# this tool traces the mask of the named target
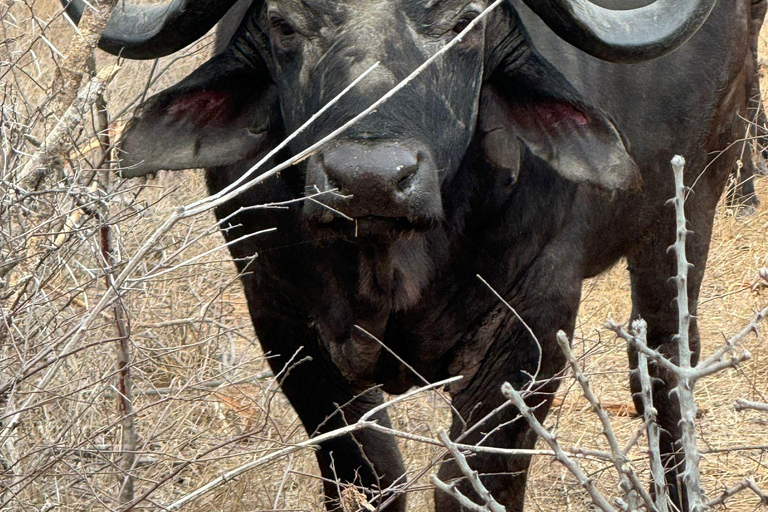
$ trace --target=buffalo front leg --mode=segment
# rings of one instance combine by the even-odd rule
[[[546,321],[546,325],[537,326],[537,319],[529,318],[523,310],[517,310],[537,334],[538,342],[511,315],[506,321],[513,326],[511,334],[497,341],[490,347],[479,368],[467,385],[454,395],[453,404],[455,409],[450,435],[451,439],[466,444],[506,448],[533,449],[538,437],[515,408],[506,400],[501,391],[502,384],[507,381],[516,389],[523,389],[526,402],[534,411],[539,420],[543,422],[559,384],[559,379],[553,378],[564,368],[565,359],[556,342],[556,333],[559,328],[571,334],[578,300],[576,295],[575,300],[567,301],[551,315],[542,314],[541,319]],[[494,498],[510,512],[523,512],[528,468],[531,460],[531,456],[476,453],[466,458],[469,466],[480,474],[481,481]],[[456,483],[459,490],[475,502],[481,503],[454,460],[446,460],[439,469],[438,478],[447,483]],[[463,510],[452,496],[437,490],[435,496],[436,510],[446,512]],[[536,374],[540,359],[540,368],[535,383],[531,385],[531,376]],[[554,300],[549,304],[563,304]]]
[[[355,423],[367,412],[384,401],[380,389],[372,389],[359,393],[351,392],[346,381],[312,341],[311,335],[304,338],[310,340],[301,353],[310,355],[312,359],[290,366],[290,357],[299,347],[284,342],[290,339],[300,339],[295,332],[286,333],[301,323],[297,322],[256,322],[262,329],[257,329],[265,353],[277,354],[268,360],[276,375],[284,375],[281,388],[300,418],[309,436],[330,432]],[[322,443],[316,454],[323,481],[326,507],[329,511],[344,510],[340,494],[349,484],[361,487],[373,505],[381,504],[392,496],[394,488],[404,483],[405,468],[397,444],[392,436],[366,428]],[[387,512],[403,512],[405,508],[405,495],[400,495],[386,508]],[[380,411],[369,419],[387,427],[391,425],[386,411]],[[265,324],[285,326],[280,333],[264,332]]]

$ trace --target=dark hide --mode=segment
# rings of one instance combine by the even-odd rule
[[[224,227],[228,241],[268,227],[278,230],[231,246],[257,334],[275,372],[281,372],[297,351],[312,358],[289,371],[281,385],[309,434],[353,423],[382,400],[382,390],[398,394],[423,383],[461,374],[465,378],[450,389],[456,411],[450,436],[473,444],[500,423],[485,445],[533,449],[536,436],[509,406],[481,425],[476,422],[504,403],[500,385],[526,386],[540,364],[536,391],[526,398],[543,420],[565,363],[555,340],[558,329],[572,336],[583,281],[628,256],[632,278],[634,314],[648,320],[650,342],[667,352],[677,323],[670,278],[676,271],[666,249],[674,239],[674,214],[664,203],[674,194],[669,160],[678,152],[688,159],[686,182],[691,185],[712,154],[741,136],[743,126],[737,115],[746,105],[747,6],[722,2],[699,34],[684,47],[656,62],[634,66],[609,65],[588,58],[549,38],[539,25],[530,24],[556,66],[539,56],[511,7],[500,8],[486,23],[484,37],[479,29],[411,86],[310,161],[267,180],[217,210],[220,220],[247,206],[294,199],[321,186],[331,162],[340,161],[339,147],[364,160],[368,151],[394,144],[404,151],[385,154],[418,156],[419,172],[437,173],[433,184],[440,208],[428,224],[416,224],[404,216],[355,216],[362,206],[353,198],[334,202],[356,218],[320,219],[314,210],[295,204],[283,210],[243,210]],[[413,31],[425,2],[398,0],[394,15],[389,2],[356,2],[364,15],[373,5],[388,10],[385,18],[348,24],[352,2],[321,0],[285,0],[278,5],[288,13],[252,8],[229,47],[181,84],[149,100],[125,135],[124,150],[149,170],[171,143],[177,148],[173,168],[218,164],[207,170],[208,187],[213,194],[231,183],[377,57],[383,68],[293,143],[283,158],[298,151],[367,106],[450,38],[451,27],[468,2],[448,0]],[[316,454],[324,478],[360,483],[373,492],[403,481],[404,465],[393,438],[378,433],[362,431],[324,444]],[[697,183],[687,209],[693,231],[688,256],[694,263],[689,292],[695,303],[705,265],[714,211],[736,154],[724,153]],[[469,459],[495,497],[510,511],[522,511],[529,458],[477,455]],[[678,433],[676,405],[668,396],[669,380],[660,380],[655,393],[668,454]],[[505,298],[535,333],[543,351],[516,317],[475,276],[481,275]],[[248,142],[233,151],[220,131],[220,120],[230,123],[235,139]],[[453,498],[436,494],[437,511],[459,511]],[[338,507],[337,486],[325,481],[328,509]],[[452,462],[439,469],[443,481],[460,476]],[[387,510],[405,511],[405,497],[400,495]],[[673,495],[683,491],[670,471]],[[443,27],[427,38],[424,27]],[[374,418],[389,426],[385,411]],[[210,122],[198,122],[200,107]],[[472,497],[465,481],[458,488]]]

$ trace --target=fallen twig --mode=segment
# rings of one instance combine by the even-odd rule
[[[738,399],[734,405],[734,409],[739,412],[747,410],[755,410],[763,412],[768,412],[768,403],[756,402],[743,399]]]

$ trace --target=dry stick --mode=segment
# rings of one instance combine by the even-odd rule
[[[647,357],[644,353],[638,352],[638,371],[641,388],[641,398],[643,405],[643,418],[647,432],[650,457],[651,472],[656,496],[655,506],[659,512],[668,512],[668,492],[663,464],[661,460],[660,435],[660,428],[656,420],[656,410],[653,404],[652,382],[650,376]],[[644,320],[634,321],[632,334],[645,344],[647,340],[647,326]]]
[[[621,488],[624,492],[626,501],[620,506],[631,511],[640,510],[639,497],[643,500],[648,510],[655,510],[652,498],[629,466],[629,461],[623,451],[613,431],[611,422],[599,399],[593,393],[589,381],[583,372],[571,349],[569,340],[563,331],[558,331],[557,336],[557,341],[570,366],[575,378],[581,387],[584,395],[597,415],[602,425],[602,432],[609,444],[612,455],[612,461],[619,475]]]
[[[585,489],[596,506],[605,512],[617,512],[615,509],[595,486],[593,481],[588,477],[577,463],[563,450],[554,436],[541,424],[518,391],[513,388],[509,383],[502,384],[502,392],[513,404],[519,411],[539,437],[546,442],[555,453],[556,459],[568,469],[577,479],[579,485]]]
[[[734,408],[736,411],[741,412],[745,410],[755,410],[763,412],[768,412],[768,404],[766,403],[751,401],[743,399],[738,399],[735,403]]]
[[[75,127],[82,123],[86,115],[90,111],[91,107],[120,69],[119,65],[113,65],[99,71],[80,91],[74,101],[65,112],[59,121],[47,136],[43,145],[30,159],[20,172],[18,182],[23,189],[34,190],[39,187],[48,172],[48,166],[61,156],[62,152],[67,145],[66,137],[70,134]]]
[[[674,204],[676,213],[676,240],[673,246],[677,261],[677,274],[675,281],[677,286],[678,332],[677,338],[679,359],[678,365],[681,371],[677,374],[677,385],[674,390],[678,398],[681,416],[681,439],[685,460],[685,469],[682,474],[683,481],[686,485],[686,491],[691,512],[700,512],[703,506],[703,492],[701,487],[699,466],[701,457],[698,449],[695,429],[696,413],[696,404],[694,394],[695,379],[690,375],[692,355],[689,336],[691,320],[688,298],[688,272],[691,265],[686,259],[686,240],[689,233],[684,209],[686,190],[684,179],[685,159],[677,154],[672,160],[675,183],[675,198],[671,200]]]
[[[505,507],[498,503],[482,482],[477,471],[471,469],[460,449],[450,439],[444,430],[441,430],[438,435],[441,441],[453,456],[456,463],[460,470],[467,478],[472,487],[486,505],[481,507],[466,498],[455,486],[455,484],[447,484],[438,479],[436,475],[431,475],[431,481],[440,489],[455,497],[464,507],[471,508],[467,506],[467,502],[473,505],[475,510],[481,510],[484,512],[506,512]]]
[[[176,394],[182,392],[200,391],[201,388],[215,391],[219,388],[255,382],[275,377],[271,370],[266,370],[246,378],[231,380],[222,379],[205,382],[188,382],[176,387],[153,388],[139,389],[135,390],[135,396],[160,396]]]
[[[747,478],[730,488],[724,490],[720,496],[705,503],[705,508],[712,508],[724,505],[727,499],[747,489],[751,490],[760,498],[762,506],[768,506],[768,495],[760,489],[752,478]]]
[[[128,319],[124,305],[118,299],[113,306],[114,320],[118,338],[115,348],[117,371],[117,397],[121,431],[121,451],[118,464],[120,480],[118,503],[123,504],[132,501],[134,497],[134,478],[132,472],[137,461],[135,423],[133,407],[133,395],[131,374],[130,331]],[[104,267],[104,277],[108,289],[114,287],[114,270],[120,263],[113,230],[109,222],[109,204],[107,203],[102,216],[100,229],[101,249]],[[97,109],[97,130],[105,159],[109,156],[110,149],[108,117],[104,97],[100,93],[96,101]],[[110,186],[110,173],[101,173],[101,189],[108,194]],[[120,295],[119,290],[115,292]]]
[[[537,366],[535,372],[531,377],[528,387],[529,390],[536,382],[542,366],[543,351],[539,340],[531,328],[512,306],[504,299],[502,295],[489,284],[479,273],[476,277],[493,293],[495,297],[509,309],[521,323],[530,335],[536,344],[538,349],[538,353]]]
[[[399,362],[414,374],[424,385],[428,385],[429,381],[418,372],[413,366],[408,363],[393,350],[371,333],[365,329],[358,325],[352,326],[374,341],[391,355]],[[458,410],[453,404],[449,397],[439,390],[435,390],[439,398],[445,402],[448,407],[455,413],[457,418],[461,421],[462,425],[466,426],[466,422]]]
[[[505,1],[496,0],[468,25],[464,31],[429,58],[412,73],[368,108],[333,132],[294,157],[274,167],[245,184],[239,183],[260,168],[313,121],[314,117],[255,165],[236,182],[237,188],[228,187],[216,195],[177,209],[150,235],[136,253],[125,265],[122,272],[114,279],[115,287],[108,289],[81,322],[35,356],[16,380],[23,380],[25,372],[32,370],[39,362],[45,359],[63,343],[62,351],[66,352],[78,343],[91,324],[116,297],[115,290],[121,289],[125,282],[141,264],[144,258],[159,241],[166,234],[180,221],[208,211],[223,204],[245,191],[303,160],[378,108],[422,73],[439,58],[456,45],[492,11]],[[62,362],[58,361],[47,370],[38,387],[44,387],[59,370]],[[323,108],[329,108],[340,100],[343,95],[377,66],[375,64]],[[4,444],[19,418],[0,431],[0,448]],[[32,396],[22,408],[32,403]]]

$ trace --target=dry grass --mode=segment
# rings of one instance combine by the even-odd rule
[[[211,214],[178,225],[149,257],[122,301],[130,318],[138,441],[137,495],[159,485],[141,509],[169,503],[233,467],[306,436],[272,378],[244,381],[266,369],[265,358],[256,342],[235,270],[224,249],[152,279],[142,278],[221,245]],[[0,404],[0,421],[7,410],[31,398],[33,405],[0,455],[12,471],[13,493],[0,489],[0,501],[9,510],[98,510],[114,508],[120,481],[116,469],[120,436],[114,384],[114,325],[109,308],[89,330],[80,352],[68,357],[46,389],[36,389],[34,377],[18,386],[8,405]],[[76,324],[104,292],[98,218],[86,217],[65,244],[35,266],[43,251],[26,255],[38,279],[23,293],[0,302],[4,314],[14,311],[13,325],[0,324],[0,382]],[[702,468],[705,487],[714,492],[749,475],[768,487],[768,470],[762,462],[767,450],[717,451],[722,448],[768,444],[765,415],[733,411],[736,398],[766,400],[768,393],[768,358],[763,338],[750,337],[746,345],[754,357],[750,363],[705,382],[697,391],[704,414],[699,423],[702,444],[708,452]],[[718,215],[700,309],[705,354],[715,350],[725,336],[734,334],[768,298],[767,288],[750,289],[759,267],[768,264],[768,178],[757,183],[764,205],[751,218],[729,216],[723,207]],[[51,44],[64,54],[73,30],[59,18],[45,24],[60,11],[53,0],[11,3],[14,24],[4,23],[6,41],[1,60],[15,65],[0,68],[5,83],[3,107],[26,105],[14,118],[41,138],[56,120],[43,108],[52,94],[53,72],[59,59]],[[615,407],[615,432],[626,443],[640,426],[640,422],[619,412],[631,409],[624,344],[602,328],[607,318],[626,320],[630,310],[628,278],[622,265],[586,284],[575,344],[598,396]],[[194,503],[188,510],[320,510],[321,489],[313,454],[305,451],[237,479]],[[172,209],[206,194],[200,172],[165,173],[143,185],[125,182],[102,199],[111,203],[110,216],[119,233],[121,260],[125,262]],[[0,252],[5,259],[52,242],[72,207],[72,189],[80,190],[88,177],[88,162],[76,157],[71,177],[53,180],[42,199],[53,222],[51,229],[5,239]],[[546,458],[536,458],[530,478],[527,510],[583,510],[588,500],[566,471]],[[598,422],[576,388],[565,384],[560,393],[564,404],[549,417],[564,444],[605,448]],[[394,407],[394,422],[400,429],[432,437],[449,423],[445,404],[431,394]],[[143,96],[153,63],[127,63],[106,94],[111,113],[120,112]],[[160,91],[201,63],[209,53],[210,38],[177,56],[159,60],[149,91]],[[400,442],[411,472],[420,471],[437,452],[435,448],[409,441]],[[412,510],[431,510],[431,489],[423,478],[409,497]],[[592,462],[587,466],[607,495],[617,495],[615,475]],[[728,503],[732,510],[753,511],[758,500],[746,493]],[[630,452],[644,478],[648,476],[642,445]],[[93,135],[87,131],[76,138],[81,146]],[[115,61],[100,55],[99,67]],[[37,27],[30,17],[32,11],[41,19]],[[48,43],[38,37],[44,25]],[[31,47],[35,55],[16,52]],[[183,247],[182,255],[168,258]]]

